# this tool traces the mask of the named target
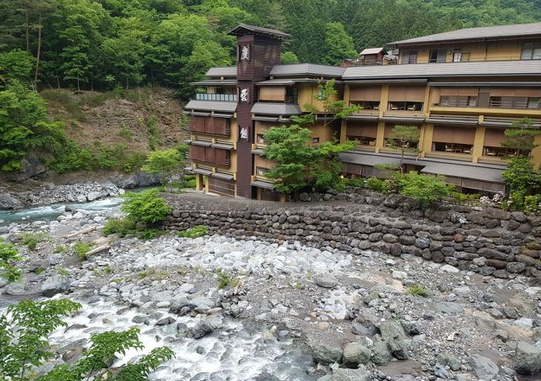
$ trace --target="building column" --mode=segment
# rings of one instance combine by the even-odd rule
[[[420,145],[421,151],[422,151],[420,156],[425,158],[426,153],[431,152],[432,150],[433,139],[434,129],[434,125],[432,124],[425,124],[421,138]]]
[[[531,155],[531,159],[532,163],[538,167],[541,165],[541,135],[537,135],[534,139],[534,144],[538,145],[537,146],[537,147],[533,149]]]
[[[478,126],[475,133],[473,151],[472,149],[473,162],[477,164],[479,157],[483,156],[483,149],[485,137],[486,127],[484,127]]]
[[[380,149],[383,148],[384,144],[384,139],[385,127],[386,123],[384,122],[378,122],[378,126],[376,140],[375,152],[379,154]]]
[[[340,143],[345,143],[347,140],[347,120],[345,119],[341,121],[340,141]]]
[[[202,181],[202,176],[201,174],[197,174],[195,175],[196,181],[196,189],[199,191],[203,190],[204,186],[203,179]]]

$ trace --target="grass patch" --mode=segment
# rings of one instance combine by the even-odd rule
[[[113,218],[108,220],[104,226],[103,231],[103,235],[108,236],[116,233],[120,237],[124,237],[127,235],[136,233],[136,223],[132,220],[116,218]]]
[[[58,268],[57,271],[59,275],[68,277],[69,275],[69,271],[68,273],[67,269],[63,268]]]
[[[67,246],[63,245],[57,245],[54,250],[54,253],[58,254],[61,253],[67,253],[68,251],[68,250]]]
[[[184,238],[196,238],[208,235],[208,231],[206,227],[204,226],[196,226],[196,227],[182,231],[177,233],[178,236]]]
[[[196,188],[197,183],[195,179],[191,179],[193,180],[188,180],[186,183],[186,188]]]
[[[79,258],[82,261],[87,259],[86,254],[91,250],[92,246],[92,245],[86,242],[77,242],[74,246],[74,251],[75,253]]]
[[[429,296],[429,292],[427,289],[420,285],[415,284],[406,288],[405,293],[411,295],[421,297],[425,297]]]
[[[158,271],[156,268],[152,267],[148,269],[141,271],[137,274],[137,279],[140,280],[147,278],[149,278],[153,280],[162,280],[170,276],[170,272],[166,270]]]
[[[43,267],[39,267],[34,271],[36,275],[39,275],[45,272],[46,269]]]
[[[45,238],[43,234],[35,233],[24,233],[21,239],[21,243],[26,246],[32,251],[36,250],[38,244],[44,241]]]
[[[218,287],[219,289],[223,289],[227,287],[235,287],[238,285],[239,279],[233,277],[229,274],[220,269],[216,270],[216,272],[218,276]]]

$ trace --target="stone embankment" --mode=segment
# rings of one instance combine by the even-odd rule
[[[211,232],[233,236],[239,238],[254,236],[275,242],[290,240],[317,247],[331,247],[357,254],[364,250],[382,252],[397,257],[408,254],[438,263],[445,263],[462,269],[506,279],[520,274],[541,277],[541,217],[532,217],[519,212],[507,212],[500,209],[471,207],[443,204],[439,208],[423,211],[415,208],[411,202],[398,195],[383,196],[372,191],[354,195],[357,203],[346,202],[349,196],[342,196],[343,201],[308,204],[285,204],[216,198],[212,199],[195,195],[171,195],[167,197],[174,210],[167,223],[169,229],[182,230],[199,225],[207,226]]]

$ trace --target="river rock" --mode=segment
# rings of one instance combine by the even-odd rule
[[[7,210],[18,209],[23,207],[23,205],[20,201],[13,197],[9,194],[5,193],[1,193],[0,196],[0,210]]]
[[[371,381],[372,377],[371,373],[365,369],[337,369],[335,373],[329,378],[326,380],[333,381]],[[318,381],[322,379],[320,378]]]
[[[45,280],[41,287],[41,291],[42,295],[47,297],[51,297],[59,293],[65,292],[69,289],[70,285],[69,278],[66,276],[58,274],[55,274]]]
[[[381,366],[387,365],[392,359],[392,354],[386,342],[382,341],[380,337],[376,337],[374,341],[374,345],[372,347],[371,361],[375,364]]]
[[[518,343],[513,367],[517,373],[524,375],[535,375],[541,372],[541,348],[531,345],[522,341]]]
[[[338,283],[338,281],[334,276],[326,274],[320,274],[315,277],[315,281],[316,285],[317,285],[324,288],[334,288]]]
[[[499,367],[490,359],[476,354],[470,357],[469,362],[472,368],[473,374],[481,380],[490,380],[499,373]]]
[[[359,364],[366,364],[370,361],[371,351],[363,345],[359,343],[348,343],[345,347],[343,353],[343,363],[346,367],[351,368],[357,368]]]
[[[202,321],[196,324],[191,330],[191,331],[193,338],[197,339],[201,339],[201,338],[210,334],[214,331],[214,329],[209,323]]]
[[[340,363],[343,356],[343,352],[341,348],[337,347],[330,347],[323,345],[312,345],[312,355],[315,361],[323,365],[328,365],[334,363]]]

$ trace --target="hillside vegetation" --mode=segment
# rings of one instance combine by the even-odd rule
[[[0,53],[15,49],[26,51],[33,57],[34,77],[42,86],[94,89],[114,88],[119,85],[127,88],[149,83],[175,88],[181,96],[186,97],[191,93],[189,82],[199,79],[209,67],[233,64],[234,38],[226,34],[229,29],[242,22],[280,29],[294,36],[285,46],[287,62],[304,61],[318,63],[334,64],[365,47],[379,46],[395,40],[468,27],[541,21],[541,3],[536,0],[244,0],[3,0],[0,4]]]

